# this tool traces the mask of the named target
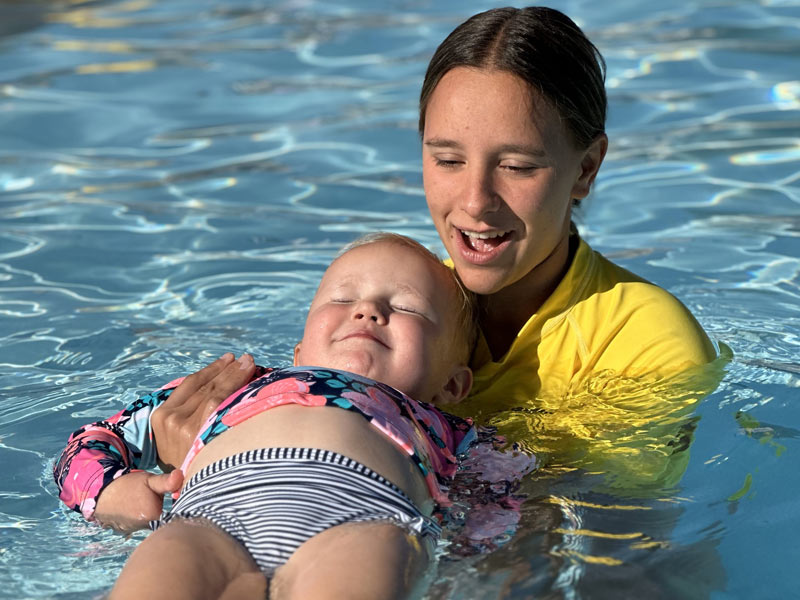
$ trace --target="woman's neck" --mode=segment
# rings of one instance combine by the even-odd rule
[[[507,353],[521,329],[552,294],[568,270],[578,246],[578,236],[566,235],[546,259],[520,280],[490,295],[479,297],[480,315],[480,326],[489,348],[493,361],[497,361]]]

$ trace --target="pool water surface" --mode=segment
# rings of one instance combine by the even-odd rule
[[[442,253],[422,192],[416,105],[427,60],[446,34],[469,15],[504,3],[468,1],[173,0],[67,1],[0,3],[0,598],[88,598],[106,593],[142,533],[128,539],[88,523],[59,504],[51,467],[74,428],[112,414],[136,397],[229,351],[252,353],[262,365],[287,365],[321,273],[340,246],[366,231],[387,230],[407,234]],[[607,488],[598,473],[545,469],[527,478],[518,527],[471,548],[445,544],[425,598],[798,598],[794,574],[800,525],[800,471],[796,466],[800,440],[800,244],[800,1],[694,0],[686,3],[566,0],[548,4],[571,15],[597,44],[608,64],[610,150],[591,195],[575,220],[594,249],[679,296],[727,355],[721,384],[698,404],[685,424],[693,442],[680,451],[687,467],[679,484],[661,489]]]

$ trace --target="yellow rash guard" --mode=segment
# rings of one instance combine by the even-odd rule
[[[668,487],[678,482],[688,461],[687,447],[693,425],[688,417],[702,397],[714,390],[721,377],[724,358],[714,361],[718,353],[692,314],[671,294],[607,260],[581,240],[571,266],[553,294],[521,329],[509,350],[498,362],[493,361],[482,335],[471,360],[475,383],[469,398],[453,411],[499,427],[499,432],[535,451],[551,470],[583,469],[605,474],[605,482],[615,488]]]

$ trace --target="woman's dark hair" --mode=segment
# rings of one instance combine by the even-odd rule
[[[562,117],[578,146],[586,149],[598,135],[604,133],[607,105],[604,82],[605,76],[605,62],[595,46],[571,19],[559,11],[544,7],[529,7],[520,9],[509,7],[493,9],[475,15],[457,27],[438,47],[429,64],[421,90],[419,130],[421,136],[424,131],[426,109],[432,93],[443,76],[452,69],[460,66],[507,71],[519,77],[549,101]]]

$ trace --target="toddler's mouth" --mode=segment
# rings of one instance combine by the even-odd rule
[[[342,341],[350,339],[364,339],[378,344],[387,348],[389,347],[382,339],[373,333],[366,330],[357,330],[349,333],[341,337],[339,341]]]

